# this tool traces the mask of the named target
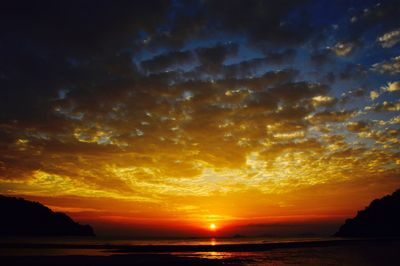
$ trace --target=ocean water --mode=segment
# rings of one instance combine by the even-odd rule
[[[0,237],[0,244],[7,243],[33,243],[56,244],[71,244],[94,245],[171,245],[212,245],[235,244],[281,243],[284,242],[297,242],[301,241],[304,242],[324,240],[341,239],[333,237],[326,236],[322,237],[248,237],[226,238],[214,238],[216,237],[202,238],[191,237],[185,238],[134,238],[112,237]]]
[[[294,237],[252,238],[248,237],[232,238],[154,238],[140,238],[142,239],[128,238],[98,237],[0,237],[0,255],[5,255],[10,254],[3,251],[9,246],[8,250],[14,249],[21,254],[26,250],[30,249],[29,254],[34,256],[35,250],[40,251],[40,255],[80,255],[84,254],[93,255],[109,255],[114,249],[124,247],[147,246],[214,246],[229,245],[264,244],[301,242],[330,241],[336,238],[329,237]],[[29,247],[36,245],[38,246],[34,248],[24,248],[24,246]]]
[[[400,240],[396,239],[386,240],[344,240],[328,237],[298,238],[224,238],[220,239],[212,238],[172,239],[132,239],[91,237],[67,238],[57,238],[48,237],[44,238],[0,238],[0,256],[5,258],[30,256],[34,257],[49,256],[56,258],[61,256],[80,255],[86,255],[87,258],[103,256],[105,265],[113,265],[116,257],[131,262],[137,260],[144,262],[149,265],[158,265],[158,261],[164,265],[189,265],[200,262],[206,265],[251,265],[255,266],[268,265],[368,265],[400,265]],[[169,258],[173,258],[171,263],[164,263]],[[233,245],[240,248],[230,249]],[[180,260],[178,264],[174,259]],[[90,260],[87,264],[92,265]],[[268,247],[263,249],[258,247]],[[33,261],[32,265],[37,265]]]
[[[333,240],[328,237],[296,238],[249,238],[245,237],[241,238],[161,238],[163,239],[151,238],[142,239],[126,238],[98,237],[4,237],[0,239],[0,256],[63,256],[76,255],[99,256],[107,256],[115,254],[138,253],[137,251],[125,251],[121,252],[120,249],[127,249],[134,248],[138,246],[145,246],[149,247],[146,253],[160,253],[159,250],[152,252],[151,246],[172,246],[176,247],[191,246],[205,246],[217,247],[223,245],[253,245],[269,243],[279,243],[302,242],[323,241]],[[169,251],[164,253],[168,253],[176,256],[188,258],[213,259],[230,259],[234,257],[258,256],[261,253],[241,252],[217,252],[213,251],[205,252],[191,251],[179,252]]]

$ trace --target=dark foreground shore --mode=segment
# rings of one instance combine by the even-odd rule
[[[131,246],[83,245],[21,244],[23,243],[5,244],[0,244],[0,265],[7,265],[398,265],[400,258],[400,239],[370,239],[368,240],[342,240],[255,244],[219,245],[189,245],[183,246],[179,245]],[[99,251],[102,255],[64,255],[63,251],[56,255],[40,255],[42,250],[45,254],[50,250],[66,251],[65,254],[69,254],[67,250]],[[19,255],[18,250],[34,251],[36,255]]]

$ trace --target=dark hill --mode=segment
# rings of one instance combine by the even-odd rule
[[[346,220],[345,224],[341,226],[339,231],[334,235],[340,237],[400,237],[400,189],[390,195],[388,195],[380,199],[373,200],[367,208],[357,213],[356,217]]]
[[[81,225],[73,221],[70,217],[63,213],[54,212],[40,203],[25,200],[21,198],[8,197],[0,195],[0,211],[1,215],[0,222],[0,235],[3,236],[95,236],[92,227],[88,225]]]

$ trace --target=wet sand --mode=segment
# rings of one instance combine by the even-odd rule
[[[0,259],[1,265],[397,265],[400,260],[400,239],[370,239],[368,240],[342,240],[299,242],[252,244],[222,245],[189,245],[183,246],[179,245],[171,246],[162,245],[130,246],[88,245],[65,245],[31,244],[27,245],[14,243],[13,245],[0,244]],[[54,256],[42,255],[30,256],[8,255],[3,252],[12,249],[34,249],[38,251],[50,249],[62,250],[74,249],[101,250],[102,256],[86,255],[62,255]]]

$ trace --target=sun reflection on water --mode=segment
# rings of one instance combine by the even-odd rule
[[[211,238],[210,243],[211,246],[215,246],[217,243],[215,238]]]

